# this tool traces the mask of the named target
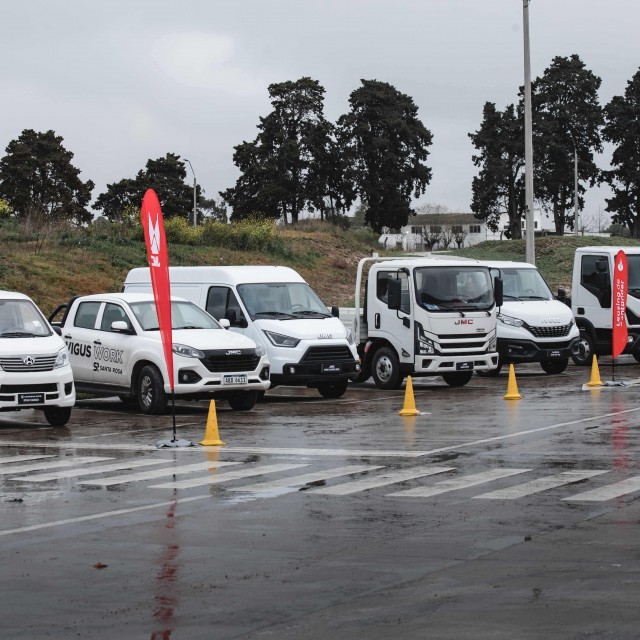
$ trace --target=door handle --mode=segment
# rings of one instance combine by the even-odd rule
[[[102,345],[101,340],[97,339],[95,341],[94,339],[94,344],[98,345]]]
[[[71,334],[65,334],[63,337],[66,339],[70,339],[72,338]]]
[[[376,313],[374,317],[374,320],[375,328],[378,329],[380,328],[380,314],[378,313]]]

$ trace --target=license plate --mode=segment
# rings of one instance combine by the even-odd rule
[[[558,350],[549,350],[547,354],[549,358],[560,358],[561,356],[561,352]]]
[[[333,364],[321,364],[321,372],[324,373],[341,373],[342,371],[342,366],[339,364],[335,364],[331,363]]]
[[[247,383],[247,374],[242,374],[240,375],[225,375],[222,382],[226,385],[245,384]]]
[[[473,362],[460,362],[456,363],[456,370],[461,371],[469,371],[473,370],[474,367]]]
[[[45,400],[44,393],[22,393],[18,395],[18,405],[30,405],[43,404]]]

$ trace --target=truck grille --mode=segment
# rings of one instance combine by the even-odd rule
[[[350,349],[346,346],[335,345],[337,346],[322,346],[310,347],[299,362],[308,364],[325,362],[330,361],[337,361],[346,360],[353,361],[353,356]]]
[[[250,372],[256,369],[260,360],[253,349],[241,349],[239,354],[230,355],[226,350],[212,350],[204,351],[206,357],[201,360],[202,364],[211,372]]]
[[[5,372],[35,372],[52,371],[58,354],[53,355],[41,356],[36,356],[0,357],[0,365]]]
[[[564,337],[568,335],[573,325],[571,323],[561,326],[527,326],[528,329],[533,336],[539,338],[551,338]]]

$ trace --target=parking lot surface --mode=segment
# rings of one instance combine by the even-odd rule
[[[176,435],[195,446],[158,448],[156,443],[172,439],[173,416],[144,416],[115,399],[80,399],[66,428],[51,428],[37,411],[0,414],[0,597],[2,637],[21,639],[50,638],[368,638],[638,638],[636,605],[640,592],[637,534],[639,521],[640,365],[623,356],[613,372],[606,359],[600,366],[601,379],[625,384],[586,390],[592,371],[571,365],[563,375],[547,376],[534,364],[515,369],[521,400],[506,400],[508,371],[495,378],[476,377],[465,387],[451,388],[437,378],[412,381],[418,416],[400,417],[406,390],[380,391],[370,383],[351,386],[342,400],[322,400],[315,391],[276,387],[252,412],[234,412],[219,402],[216,422],[223,447],[200,447],[210,415],[208,403],[176,403]]]

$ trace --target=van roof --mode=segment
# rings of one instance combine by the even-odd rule
[[[524,262],[511,261],[503,260],[482,260],[481,263],[492,268],[506,269],[509,268],[528,269],[537,270],[536,266],[530,263]]]
[[[247,283],[287,282],[305,282],[303,278],[294,270],[288,267],[267,265],[242,265],[238,266],[179,266],[169,267],[169,275],[171,283],[185,283],[226,284],[233,285]],[[136,268],[129,271],[124,284],[143,283],[150,282],[149,268]]]
[[[614,256],[621,250],[628,254],[640,254],[640,246],[589,246],[585,247],[580,247],[576,249],[576,253],[603,253]]]
[[[30,300],[29,296],[18,292],[0,290],[0,299],[25,299]]]

